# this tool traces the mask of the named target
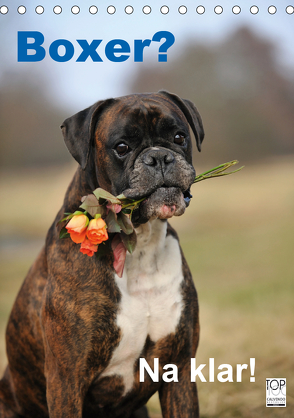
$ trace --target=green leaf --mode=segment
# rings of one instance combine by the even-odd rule
[[[85,196],[82,198],[82,202],[84,202],[79,207],[85,210],[94,218],[96,214],[101,214],[102,216],[105,212],[105,208],[99,205],[98,199],[93,195],[95,194],[92,194]]]
[[[125,234],[129,235],[133,232],[134,228],[134,227],[131,221],[128,217],[128,216],[121,212],[117,214],[117,222],[119,225],[121,229]]]
[[[76,213],[71,213],[66,215],[69,215],[67,216],[58,222],[58,223],[62,223],[62,222],[70,220],[70,219],[76,215]]]
[[[110,245],[104,242],[98,246],[98,251],[97,249],[96,255],[97,259],[99,259],[104,256],[110,253],[111,249]]]
[[[70,235],[65,227],[61,229],[59,236],[60,239],[69,238],[70,236]]]
[[[122,241],[124,245],[130,254],[133,252],[136,246],[137,242],[137,235],[135,231],[134,229],[132,233],[128,235],[123,232],[121,234]]]
[[[125,214],[131,214],[132,212],[132,210],[130,209],[124,209],[121,211]]]
[[[121,230],[120,225],[119,225],[117,220],[117,216],[114,212],[110,211],[109,212],[107,216],[106,215],[105,221],[107,225],[107,229],[109,233],[119,233]]]
[[[126,199],[127,198],[123,195],[125,194],[121,194],[115,197],[120,200]]]
[[[101,188],[97,188],[93,193],[99,201],[100,204],[100,199],[106,200],[114,204],[121,204],[120,200],[116,197],[110,193]]]

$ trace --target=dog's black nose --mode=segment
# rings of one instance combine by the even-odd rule
[[[148,166],[154,167],[154,168],[162,170],[164,172],[170,164],[174,162],[175,161],[174,157],[170,151],[169,150],[159,149],[154,148],[152,149],[151,149],[145,153],[142,159],[144,163]]]

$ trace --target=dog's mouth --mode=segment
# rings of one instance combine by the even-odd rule
[[[147,197],[140,205],[138,209],[134,211],[132,219],[134,224],[140,224],[156,218],[161,219],[168,219],[174,216],[181,216],[185,211],[190,202],[192,195],[190,194],[190,190],[182,191],[180,187],[164,187],[164,186],[157,189]]]
[[[192,197],[190,193],[190,188],[194,181],[195,177],[195,171],[192,165],[187,162],[183,156],[165,148],[161,147],[157,149],[152,148],[144,150],[137,158],[129,179],[129,187],[122,192],[128,198],[136,200],[145,199],[140,205],[137,211],[134,211],[132,219],[137,219],[139,224],[155,218],[164,219],[182,215],[189,204]],[[150,161],[146,158],[150,156]]]

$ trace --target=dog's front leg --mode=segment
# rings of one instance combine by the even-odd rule
[[[90,384],[94,371],[87,368],[88,350],[88,330],[84,325],[84,334],[79,327],[73,327],[76,323],[77,319],[69,301],[65,301],[63,310],[59,305],[56,309],[56,296],[50,302],[50,297],[43,312],[43,336],[45,352],[45,364],[44,371],[46,379],[46,396],[48,409],[50,418],[82,418],[84,398]]]
[[[57,360],[52,353],[46,353],[45,369],[47,388],[46,393],[48,409],[50,418],[82,418],[83,398],[79,385],[72,373],[65,372],[59,365]],[[72,369],[74,369],[76,365],[72,364]]]
[[[163,418],[198,418],[199,416],[198,398],[196,384],[191,382],[190,373],[190,365],[186,364],[184,368],[179,367],[179,382],[163,382],[163,383],[159,391],[159,395]]]

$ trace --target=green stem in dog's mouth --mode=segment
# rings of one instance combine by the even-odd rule
[[[231,167],[239,163],[239,161],[237,160],[233,160],[233,161],[225,163],[222,164],[199,175],[196,176],[194,182],[195,183],[199,182],[206,179],[211,178],[223,176],[232,174],[237,172],[244,168],[244,166],[241,167],[233,171],[228,172],[224,172],[227,170]]]

